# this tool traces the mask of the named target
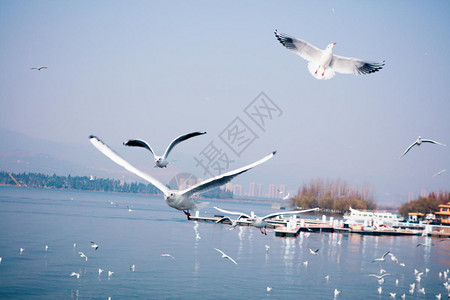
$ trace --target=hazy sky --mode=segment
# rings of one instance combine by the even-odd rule
[[[339,178],[353,185],[371,185],[379,203],[388,202],[397,194],[406,199],[409,191],[450,189],[450,171],[433,178],[433,174],[443,169],[450,169],[450,89],[448,80],[450,35],[450,3],[445,1],[333,1],[29,1],[0,1],[0,126],[34,137],[53,141],[88,144],[88,135],[95,134],[133,163],[141,164],[134,155],[143,151],[122,147],[122,141],[131,138],[146,139],[161,154],[174,137],[192,131],[208,131],[207,135],[195,138],[176,149],[189,158],[191,172],[201,177],[203,170],[193,162],[211,142],[232,160],[229,168],[236,168],[260,158],[274,150],[279,151],[272,160],[238,178],[234,182],[286,183],[289,190],[295,191],[302,183],[313,178]],[[386,67],[376,74],[357,76],[340,74],[328,81],[317,81],[307,72],[307,62],[284,48],[274,37],[274,29],[308,41],[321,48],[335,41],[334,53],[374,61],[386,61]],[[261,128],[246,114],[252,107],[252,102],[263,91],[278,108]],[[247,148],[233,152],[221,138],[244,123],[253,133]],[[415,148],[400,160],[400,155],[419,135],[445,143],[447,147],[428,144]],[[106,167],[120,169],[98,153],[91,151]],[[47,70],[31,72],[30,67],[48,66]],[[151,170],[163,173],[167,170]]]

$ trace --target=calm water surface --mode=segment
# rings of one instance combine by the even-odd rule
[[[303,233],[296,238],[277,238],[271,229],[265,237],[258,229],[250,227],[238,227],[233,231],[226,225],[188,221],[183,213],[168,207],[161,197],[110,193],[49,190],[0,186],[0,298],[9,299],[118,299],[140,298],[145,299],[259,299],[263,298],[284,299],[333,299],[335,287],[342,292],[336,299],[389,299],[389,293],[406,294],[406,299],[434,299],[439,292],[445,299],[448,293],[443,284],[446,280],[438,273],[450,267],[450,241],[442,241],[438,238],[366,236],[336,233],[312,233],[308,236]],[[199,215],[212,216],[217,213],[212,206],[261,215],[272,212],[270,205],[213,201]],[[389,259],[382,263],[372,263],[373,259],[389,250],[407,266],[401,267]],[[385,277],[380,296],[376,290],[381,284],[367,274],[378,273],[381,268],[393,275]],[[222,258],[214,248],[219,248],[236,260],[238,265]],[[420,283],[415,280],[414,269],[424,272]],[[309,254],[309,248],[320,249],[317,256]],[[100,245],[97,251],[90,247],[90,240]],[[408,291],[414,281],[417,285],[412,295]],[[87,262],[77,254],[83,251],[88,258]],[[73,272],[81,273],[80,279],[69,276]],[[425,287],[426,295],[418,294],[417,289]],[[161,257],[162,253],[169,253],[176,259]],[[108,278],[108,269],[115,273]],[[135,265],[135,272],[130,270],[130,265]],[[420,242],[427,246],[415,247]],[[265,249],[266,244],[270,246],[269,253]],[[99,275],[98,268],[106,270]],[[267,286],[274,288],[267,293]],[[19,248],[25,249],[20,256]],[[200,239],[195,239],[198,232]]]

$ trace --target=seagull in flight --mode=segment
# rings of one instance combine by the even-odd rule
[[[193,201],[190,197],[208,190],[225,184],[231,181],[235,177],[269,160],[275,155],[276,151],[275,151],[255,162],[235,170],[210,178],[199,183],[184,190],[174,190],[170,189],[165,185],[151,176],[139,170],[126,161],[99,139],[96,137],[91,135],[89,140],[98,150],[113,161],[127,170],[144,179],[156,187],[164,194],[164,198],[167,204],[171,207],[184,212],[189,220],[190,216],[190,210],[197,211],[208,204],[207,202],[199,203]]]
[[[370,62],[359,59],[340,56],[333,54],[332,50],[336,43],[330,43],[324,51],[303,40],[275,31],[275,36],[281,44],[304,59],[308,61],[308,69],[312,76],[318,79],[329,79],[335,76],[335,73],[352,74],[358,75],[363,74],[369,74],[374,73],[382,69],[384,62]]]
[[[236,261],[232,258],[219,249],[215,248],[214,249],[222,254],[222,256],[221,257],[225,259],[229,259],[231,261],[235,264],[237,265]]]
[[[81,258],[85,258],[85,262],[86,261],[88,260],[88,257],[82,252],[78,252],[78,254],[79,254]]]
[[[385,257],[391,252],[389,251],[386,252],[386,254],[385,252],[381,258],[375,258],[372,262],[380,261],[384,262],[385,261]]]
[[[281,199],[285,200],[288,200],[290,196],[290,195],[289,191],[288,194]]]
[[[154,151],[148,143],[142,140],[138,139],[133,140],[129,140],[123,143],[123,144],[127,146],[131,146],[142,147],[147,149],[153,154],[155,163],[155,167],[166,168],[169,162],[167,158],[169,154],[175,146],[184,141],[193,137],[200,135],[206,134],[206,132],[193,132],[188,134],[182,135],[176,138],[171,142],[162,156],[156,155]]]
[[[418,146],[419,146],[423,143],[430,143],[439,145],[446,146],[446,145],[433,140],[427,139],[422,139],[421,136],[419,136],[416,141],[409,146],[404,152],[401,156],[402,157],[408,152],[409,152],[411,148],[417,145]]]
[[[24,248],[20,248],[19,250],[19,254],[22,255],[22,254],[25,249]]]
[[[45,69],[49,68],[45,66],[42,66],[38,67],[33,67],[29,69],[34,70],[42,71],[40,70]]]
[[[95,249],[96,251],[99,247],[100,246],[93,241],[89,242],[91,243],[91,247]]]
[[[448,170],[445,169],[441,170],[433,175],[432,177],[435,177],[440,175],[447,171]]]
[[[235,227],[239,224],[237,223],[241,218],[242,217],[246,218],[245,217],[241,215],[235,220],[230,219],[232,218],[227,217],[223,217],[219,219],[216,221],[214,222],[218,224],[223,222],[223,221],[227,220],[231,223],[231,227],[227,230],[231,230],[235,229]]]
[[[334,291],[334,296],[335,298],[342,292],[336,289]]]
[[[272,218],[276,216],[290,214],[298,214],[306,212],[315,211],[319,209],[319,208],[310,209],[297,211],[288,211],[272,213],[262,217],[258,217],[256,216],[252,217],[249,215],[244,213],[238,212],[228,211],[217,207],[213,207],[217,210],[224,213],[235,215],[239,215],[247,218],[251,220],[253,226],[257,228],[260,228],[261,233],[267,235],[266,229],[265,229],[268,224],[269,226],[269,223],[265,220]]]
[[[77,280],[80,276],[80,274],[75,272],[73,272],[69,275],[72,276],[76,276],[77,278]]]
[[[166,254],[161,254],[162,257],[169,257],[173,259],[176,259],[170,254],[164,253]]]
[[[370,274],[367,276],[375,277],[379,280],[385,278],[383,277],[388,276],[392,274],[386,273],[381,275],[374,274]]]
[[[309,251],[310,253],[314,255],[318,255],[318,253],[319,249],[314,250],[310,248]]]

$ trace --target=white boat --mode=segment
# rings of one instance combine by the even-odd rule
[[[362,211],[350,208],[350,214],[344,215],[344,219],[348,221],[361,222],[365,222],[365,221],[369,222],[386,223],[390,223],[399,222],[403,221],[403,217],[399,216],[399,215],[388,212],[370,211]]]

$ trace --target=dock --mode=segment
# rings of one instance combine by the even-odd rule
[[[448,230],[426,230],[425,226],[382,226],[377,228],[369,227],[365,227],[361,225],[344,228],[342,221],[334,220],[331,218],[327,221],[325,215],[321,219],[312,219],[298,218],[294,216],[287,218],[280,217],[272,219],[266,220],[269,224],[266,228],[274,229],[275,236],[280,237],[296,237],[302,232],[333,232],[351,234],[379,236],[383,235],[392,236],[420,236],[424,235],[442,238],[450,238],[450,226]],[[194,221],[217,223],[224,216],[218,215],[211,217],[201,217],[197,215],[195,216],[190,216],[189,220]],[[253,226],[250,220],[244,218],[236,221],[237,226]],[[226,219],[217,224],[232,225],[230,221]]]

